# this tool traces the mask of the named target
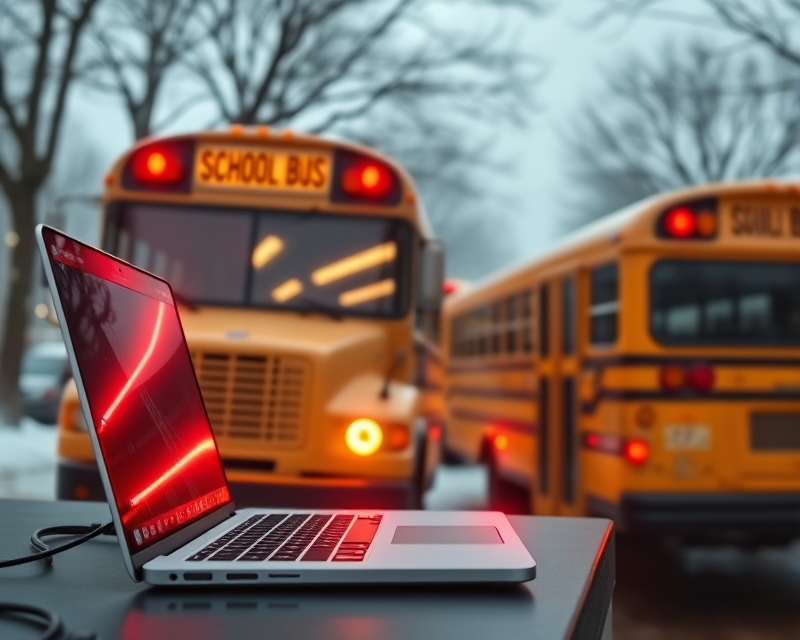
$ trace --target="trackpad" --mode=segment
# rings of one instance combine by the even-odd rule
[[[391,544],[503,544],[503,541],[495,527],[491,526],[397,526]]]

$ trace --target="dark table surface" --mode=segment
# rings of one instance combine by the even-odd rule
[[[125,571],[116,538],[103,536],[55,557],[52,567],[40,562],[0,570],[0,600],[42,605],[58,612],[69,630],[93,630],[101,639],[147,640],[266,639],[372,639],[503,640],[515,638],[592,638],[611,637],[605,625],[615,580],[613,526],[604,519],[511,516],[510,521],[537,562],[537,579],[519,586],[449,587],[423,586],[383,587],[204,589],[157,589],[133,582]],[[55,502],[0,499],[0,560],[30,554],[29,539],[33,530],[46,526],[110,521],[108,506],[102,503]],[[35,629],[0,618],[0,639],[37,638]]]

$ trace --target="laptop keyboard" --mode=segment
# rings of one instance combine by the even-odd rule
[[[382,519],[382,515],[286,514],[262,514],[251,517],[188,558],[191,561],[363,561]]]

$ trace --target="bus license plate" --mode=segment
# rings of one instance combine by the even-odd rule
[[[706,425],[667,425],[664,430],[664,436],[665,448],[668,450],[706,450],[710,448],[711,440],[710,428]]]
[[[331,154],[321,151],[299,151],[283,148],[236,146],[200,145],[195,160],[195,185],[205,188],[227,188],[314,193],[327,193],[330,184]]]

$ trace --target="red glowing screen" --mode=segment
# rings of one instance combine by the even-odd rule
[[[92,249],[45,229],[44,236],[64,313],[106,468],[128,546],[134,554],[230,501],[227,485],[171,293],[165,283],[117,262]]]

